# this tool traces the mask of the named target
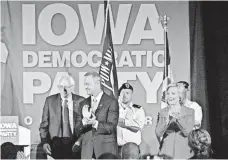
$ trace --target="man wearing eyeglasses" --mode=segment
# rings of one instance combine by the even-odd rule
[[[75,143],[76,134],[74,130],[75,126],[76,119],[76,115],[78,112],[79,107],[79,103],[85,99],[78,95],[71,93],[74,91],[74,87],[75,83],[73,78],[70,75],[61,77],[58,85],[59,93],[51,96],[47,97],[44,105],[42,119],[39,130],[40,132],[41,142],[43,146],[43,149],[46,154],[51,156],[56,159],[61,159],[80,158],[77,154],[72,152],[72,147],[74,141]]]

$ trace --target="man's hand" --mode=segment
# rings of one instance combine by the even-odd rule
[[[49,144],[47,143],[46,142],[43,146],[43,150],[46,154],[51,155],[51,148]]]
[[[81,146],[79,145],[81,145],[80,141],[76,141],[73,146],[72,148],[72,152],[78,152]]]
[[[82,120],[82,122],[83,126],[88,125],[88,118],[84,117]]]
[[[91,117],[92,113],[92,109],[87,105],[86,105],[84,106],[83,106],[82,110],[82,114],[84,118],[88,118],[87,119]]]
[[[93,113],[92,115],[92,118],[88,118],[87,120],[87,124],[90,124],[95,125],[96,121],[96,117]]]
[[[199,129],[201,127],[201,123],[197,121],[195,121],[194,129]]]

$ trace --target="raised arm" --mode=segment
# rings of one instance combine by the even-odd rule
[[[162,137],[168,127],[168,122],[167,124],[168,120],[167,121],[168,116],[167,118],[162,112],[159,112],[158,115],[158,120],[157,125],[155,131],[156,135],[158,136],[156,137],[160,137],[158,138]]]
[[[177,124],[179,127],[184,136],[187,137],[188,135],[193,129],[194,124],[195,120],[195,114],[193,109],[190,109],[189,114],[188,112],[185,116],[181,117],[178,121],[177,119]]]

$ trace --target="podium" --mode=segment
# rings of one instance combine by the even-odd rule
[[[26,156],[30,155],[31,145],[31,131],[28,129],[24,127],[20,126],[19,127],[19,139],[18,144],[14,144],[18,147],[17,148],[23,151],[25,155]]]

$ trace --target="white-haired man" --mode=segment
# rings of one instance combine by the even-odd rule
[[[72,146],[75,141],[76,135],[75,131],[74,131],[76,119],[76,115],[78,112],[79,107],[79,103],[85,99],[78,95],[72,93],[74,89],[75,83],[74,79],[70,76],[62,76],[59,82],[58,87],[60,93],[47,97],[44,105],[42,119],[39,130],[40,132],[41,142],[43,145],[43,149],[46,154],[51,155],[54,159],[76,158],[80,158],[72,152]]]

